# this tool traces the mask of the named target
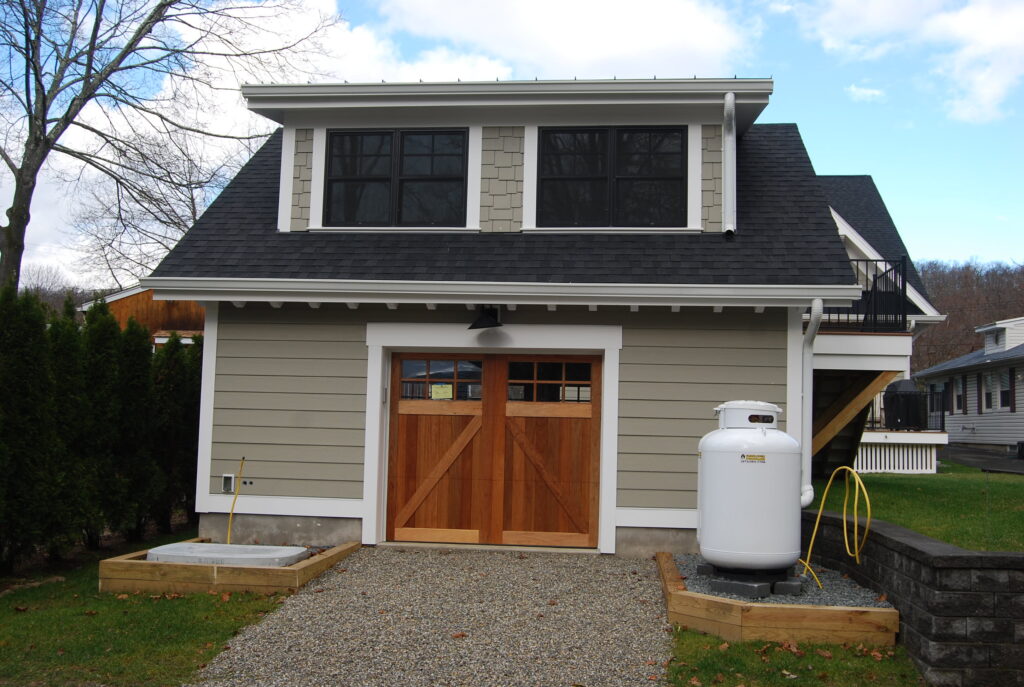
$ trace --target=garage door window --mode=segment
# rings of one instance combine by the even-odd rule
[[[509,363],[508,401],[588,403],[591,401],[591,364],[582,362],[526,362],[514,361]]]
[[[481,400],[482,388],[482,360],[426,359],[407,359],[401,361],[401,399],[438,400]]]

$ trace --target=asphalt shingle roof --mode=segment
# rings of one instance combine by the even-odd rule
[[[1024,361],[1024,343],[1000,352],[996,352],[986,355],[984,349],[980,349],[967,354],[922,370],[912,375],[916,378],[931,377],[939,374],[955,372],[964,369],[979,367],[991,364],[1005,364],[1017,360]]]
[[[276,226],[282,133],[276,132],[245,166],[153,273],[153,277],[232,278],[264,278],[581,283],[850,285],[855,280],[822,191],[796,126],[791,124],[754,125],[737,143],[738,232],[730,242],[722,234],[452,233],[389,232],[277,232]]]
[[[889,262],[896,262],[903,256],[908,256],[908,270],[907,281],[927,299],[927,292],[879,192],[871,176],[865,175],[819,175],[820,182],[830,205],[869,243]]]

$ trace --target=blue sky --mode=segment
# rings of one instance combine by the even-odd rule
[[[317,66],[325,81],[425,81],[513,79],[693,77],[773,77],[776,91],[760,122],[797,122],[819,174],[872,174],[914,260],[1024,262],[1024,201],[1022,165],[1024,158],[1024,0],[628,0],[338,0],[297,0],[307,13],[338,11],[343,19],[325,38]],[[60,230],[75,199],[57,184],[44,184],[38,193],[26,256],[26,263],[57,263],[73,274],[68,246],[75,239]],[[239,121],[252,116],[239,109]],[[303,18],[291,15],[297,27]]]

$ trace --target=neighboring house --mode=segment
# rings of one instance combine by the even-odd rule
[[[1024,411],[1019,412],[1024,395],[1024,316],[982,325],[974,330],[984,335],[984,348],[915,373],[914,379],[925,385],[929,392],[929,413],[943,424],[953,443],[998,446],[1017,452],[1019,443],[1024,441]]]
[[[159,346],[165,343],[172,332],[178,333],[184,343],[188,344],[192,343],[192,337],[202,334],[204,326],[204,312],[202,306],[194,301],[154,300],[153,290],[137,285],[120,291],[106,295],[104,299],[113,315],[122,329],[127,325],[129,318],[133,318],[149,330],[155,345]],[[81,312],[86,312],[97,301],[89,301],[78,307]]]
[[[726,400],[755,399],[782,405],[784,429],[802,441],[808,483],[812,451],[824,455],[858,420],[879,390],[909,369],[913,317],[942,319],[922,298],[913,301],[913,268],[894,253],[895,227],[876,245],[873,224],[852,212],[840,236],[843,187],[826,196],[794,124],[755,125],[773,90],[769,79],[246,86],[249,108],[282,125],[143,284],[160,298],[202,301],[207,307],[197,498],[202,534],[222,538],[232,500],[221,484],[245,456],[245,483],[235,509],[235,538],[268,542],[427,541],[574,546],[623,553],[692,549],[697,521],[697,442],[717,425],[714,408]],[[811,402],[821,374],[820,408]]]

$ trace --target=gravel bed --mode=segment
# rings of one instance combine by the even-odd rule
[[[395,686],[579,685],[584,687],[650,685],[670,653],[670,633],[654,561],[595,555],[455,549],[364,547],[307,586],[258,623],[243,629],[197,678],[204,687],[296,685]]]
[[[689,590],[696,593],[709,594],[731,599],[764,603],[821,605],[826,606],[851,606],[891,608],[891,604],[886,601],[879,601],[877,592],[860,586],[851,579],[836,571],[818,566],[812,566],[823,587],[820,589],[811,576],[807,575],[802,584],[802,593],[798,595],[770,595],[764,598],[753,599],[731,594],[712,591],[710,587],[711,577],[696,574],[697,565],[704,562],[700,554],[675,555],[675,560]]]

